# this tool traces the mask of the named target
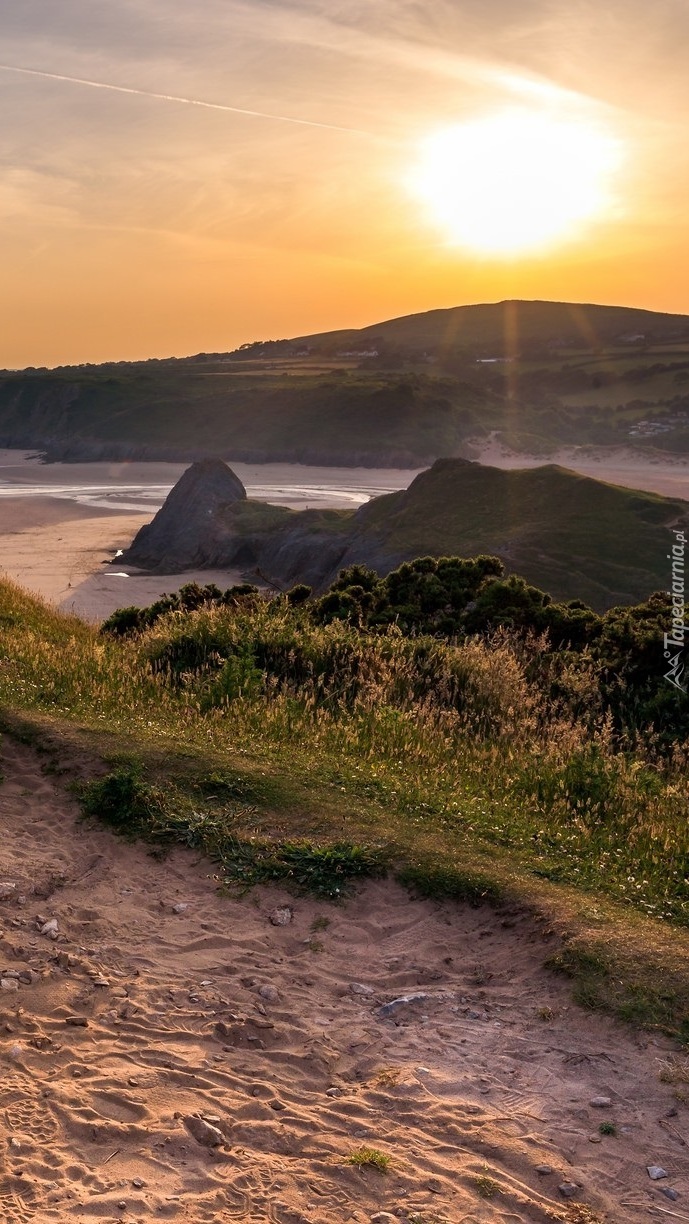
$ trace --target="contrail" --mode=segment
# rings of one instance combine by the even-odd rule
[[[357,135],[375,139],[374,134],[363,130],[296,117],[287,116],[190,98],[138,89],[61,74],[4,64],[0,64],[0,70],[74,84],[126,94],[193,106],[273,121]]]

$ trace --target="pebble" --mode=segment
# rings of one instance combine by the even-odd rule
[[[14,978],[0,978],[0,989],[7,991],[18,991],[18,981]]]
[[[98,987],[105,988],[109,987],[109,981],[105,976],[99,975],[93,979],[93,985]]]
[[[333,1098],[339,1098],[342,1094],[342,1090],[337,1087],[332,1087],[326,1090],[326,1096]]]
[[[81,1016],[69,1016],[65,1018],[65,1024],[76,1027],[88,1027],[88,1018]]]
[[[51,936],[58,933],[58,921],[54,917],[43,924],[40,929],[40,934]]]
[[[127,1206],[127,1204],[126,1200],[120,1200],[117,1205],[118,1209],[121,1210],[125,1210]]]
[[[543,1176],[552,1174],[553,1170],[552,1166],[548,1164],[541,1164],[536,1166],[535,1165],[535,1170],[539,1175]]]
[[[559,1184],[558,1189],[564,1198],[573,1198],[576,1194],[578,1190],[578,1186],[576,1184],[567,1182]]]
[[[143,1188],[145,1183],[142,1179],[137,1177],[132,1182],[132,1186],[138,1189]]]
[[[15,896],[17,886],[15,883],[7,882],[0,882],[0,900],[5,900]]]
[[[391,1213],[385,1211],[381,1211],[370,1217],[371,1224],[399,1224],[398,1216],[397,1217]]]
[[[19,1140],[15,1137],[10,1137],[9,1144],[10,1148],[14,1151],[19,1151],[21,1148],[21,1144]]]
[[[669,1199],[672,1201],[676,1201],[680,1196],[678,1192],[671,1187],[667,1187],[663,1186],[665,1187],[660,1187],[661,1192]]]
[[[287,926],[292,920],[293,915],[291,908],[284,906],[278,906],[269,914],[269,920],[273,926]]]
[[[267,983],[260,986],[258,992],[261,997],[268,1002],[273,1003],[279,1002],[280,996],[278,989],[274,985]]]
[[[371,996],[375,993],[373,988],[363,983],[354,982],[350,984],[349,989],[352,994],[362,996]]]
[[[660,1166],[653,1165],[651,1166],[647,1166],[647,1170],[649,1177],[653,1180],[658,1180],[667,1177],[668,1173]]]
[[[198,1115],[188,1115],[183,1118],[184,1124],[197,1142],[212,1149],[224,1143],[224,1138],[220,1130],[215,1126],[207,1122]]]
[[[178,915],[184,913],[189,907],[187,903],[177,903],[172,906],[172,912]]]
[[[420,992],[399,997],[384,1004],[377,1009],[377,1013],[380,1017],[385,1018],[391,1016],[404,1007],[427,999],[428,997],[427,993]]]
[[[612,1102],[610,1097],[604,1096],[595,1096],[589,1102],[590,1106],[596,1108],[607,1108],[611,1106]]]
[[[430,1177],[425,1184],[425,1188],[434,1194],[440,1194],[443,1190],[443,1185],[440,1179],[436,1177]]]
[[[602,1139],[600,1135],[594,1133],[589,1136],[589,1142],[594,1143],[601,1143]]]

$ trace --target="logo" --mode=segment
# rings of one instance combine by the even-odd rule
[[[685,623],[686,604],[685,599],[685,560],[686,536],[683,530],[673,529],[675,540],[668,558],[671,562],[671,583],[669,592],[672,615],[670,632],[663,635],[664,655],[668,669],[664,675],[664,679],[675,688],[686,694],[687,684],[684,678],[685,670],[684,656],[685,638],[689,628]]]

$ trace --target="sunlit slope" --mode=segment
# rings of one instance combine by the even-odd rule
[[[640,336],[654,342],[689,338],[689,317],[626,307],[543,301],[510,300],[497,303],[487,303],[440,309],[404,316],[362,328],[323,333],[298,338],[319,348],[325,342],[332,342],[337,346],[365,346],[377,339],[394,344],[407,345],[430,351],[459,346],[474,348],[490,347],[501,353],[518,350],[523,345],[563,344],[587,349],[598,344],[606,346],[618,341],[629,343],[629,337]]]

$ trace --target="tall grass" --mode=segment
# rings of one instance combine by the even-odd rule
[[[12,586],[0,584],[0,703],[135,740],[141,749],[209,755],[220,768],[250,767],[273,777],[287,777],[314,795],[334,795],[340,803],[337,827],[313,814],[311,831],[337,841],[351,828],[367,828],[372,840],[393,842],[409,861],[422,846],[455,861],[470,847],[508,853],[519,869],[546,879],[600,891],[650,914],[689,925],[689,789],[686,744],[669,759],[656,754],[651,735],[633,746],[616,737],[596,702],[596,676],[587,658],[539,667],[543,642],[500,634],[490,641],[470,639],[459,645],[428,638],[405,639],[397,630],[370,636],[343,623],[315,626],[299,610],[279,601],[238,609],[204,608],[189,614],[171,613],[138,638],[122,641],[102,637],[78,621],[53,614]]]

